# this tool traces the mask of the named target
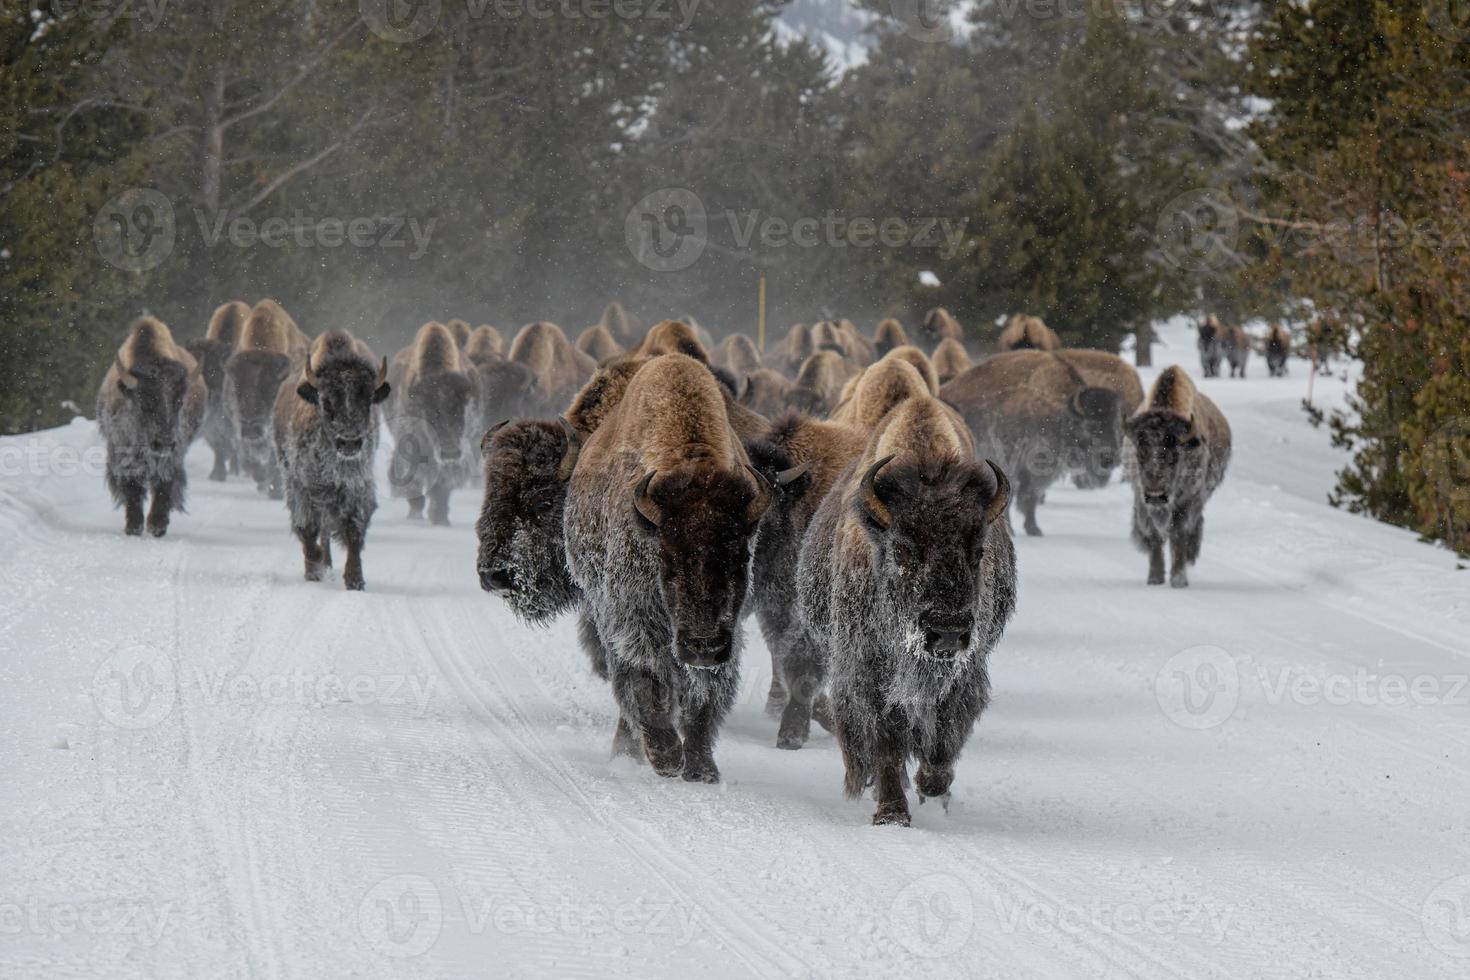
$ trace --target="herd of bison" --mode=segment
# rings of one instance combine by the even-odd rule
[[[736,695],[741,617],[753,610],[774,662],[766,712],[779,719],[777,746],[800,749],[814,719],[838,737],[850,796],[873,788],[876,824],[908,824],[909,761],[918,798],[948,799],[956,758],[988,699],[987,659],[1015,609],[1016,572],[1010,512],[1013,501],[1028,535],[1041,535],[1036,512],[1055,479],[1100,488],[1121,465],[1133,489],[1132,539],[1148,557],[1148,583],[1184,587],[1201,547],[1204,506],[1227,470],[1232,436],[1223,414],[1178,365],[1164,370],[1146,394],[1134,369],[1111,352],[1066,348],[1038,317],[1012,316],[989,356],[978,356],[948,312],[935,308],[911,329],[884,319],[870,339],[846,319],[796,325],[769,351],[737,332],[717,345],[693,320],[663,320],[645,331],[615,302],[573,344],[553,322],[527,324],[508,345],[493,326],[430,322],[390,360],[341,329],[308,338],[277,302],[219,306],[203,337],[182,345],[152,316],[134,322],[100,387],[96,411],[107,446],[106,485],[125,512],[125,533],[163,535],[185,496],[184,452],[201,435],[214,452],[213,481],[243,472],[271,499],[284,499],[310,582],[331,569],[333,540],[346,551],[341,580],[348,589],[363,589],[362,549],[377,500],[373,466],[381,420],[394,438],[388,480],[412,519],[448,524],[450,492],[483,475],[484,497],[477,525],[479,584],[535,625],[576,609],[580,639],[595,672],[609,682],[619,713],[612,750],[689,781],[716,782],[715,737]],[[1245,376],[1250,337],[1210,316],[1198,325],[1203,374]],[[1264,342],[1271,375],[1285,373],[1291,338],[1275,327]]]

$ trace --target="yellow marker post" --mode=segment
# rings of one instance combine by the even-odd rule
[[[758,348],[763,354],[765,349],[766,298],[766,280],[763,274],[759,279],[758,302]]]

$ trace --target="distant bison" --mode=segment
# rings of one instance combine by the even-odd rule
[[[386,358],[376,367],[366,346],[343,330],[330,330],[317,338],[294,383],[281,386],[273,409],[273,435],[282,463],[284,488],[291,528],[302,545],[306,581],[318,581],[332,564],[330,540],[334,538],[348,550],[342,582],[349,591],[365,588],[361,556],[376,500],[373,466],[379,430],[378,406],[390,394]]]
[[[214,464],[208,479],[223,482],[229,473],[239,473],[239,465],[234,426],[225,397],[226,365],[233,354],[250,312],[250,306],[237,300],[222,305],[214,311],[203,338],[185,345],[200,364],[208,393],[208,404],[201,434],[214,453]]]
[[[300,370],[310,344],[290,316],[273,300],[265,299],[255,305],[241,333],[237,346],[225,368],[225,399],[233,424],[242,467],[256,481],[257,489],[279,500],[281,493],[277,460],[271,437],[271,415],[278,391],[287,378]]]
[[[743,379],[762,367],[762,359],[760,351],[749,337],[742,333],[736,333],[728,336],[718,347],[714,359],[717,364],[729,371],[738,379]]]
[[[462,346],[463,355],[477,366],[482,366],[502,358],[504,354],[504,340],[499,331],[492,325],[482,325],[475,328]]]
[[[880,358],[896,347],[910,345],[908,336],[900,322],[892,318],[888,318],[881,321],[875,331],[874,343],[875,353]]]
[[[452,489],[470,476],[471,442],[482,421],[476,403],[480,393],[480,370],[461,356],[457,343],[446,325],[430,322],[420,328],[405,358],[395,357],[395,370],[389,376],[393,395],[386,408],[387,423],[395,441],[389,474],[393,495],[407,498],[409,520],[422,519],[426,497],[430,523],[448,525],[448,502]]]
[[[909,398],[933,396],[929,381],[904,353],[905,348],[897,348],[862,373],[848,391],[845,400],[832,414],[831,421],[849,426],[859,432],[870,434],[890,411]]]
[[[943,384],[965,372],[973,366],[973,362],[962,344],[953,338],[946,338],[935,347],[932,362],[939,384]]]
[[[1015,551],[1003,517],[1009,496],[1006,476],[995,463],[975,460],[970,432],[950,408],[927,394],[900,403],[871,435],[860,459],[845,471],[819,506],[803,543],[797,574],[800,616],[821,647],[829,665],[832,718],[844,761],[846,794],[855,797],[872,784],[877,804],[872,823],[908,826],[910,815],[904,787],[909,759],[919,761],[914,783],[920,798],[948,799],[956,761],[989,696],[988,659],[1014,610],[1016,591]]]
[[[1130,446],[1127,463],[1134,494],[1132,537],[1135,544],[1149,555],[1149,585],[1164,583],[1164,542],[1169,542],[1172,560],[1169,582],[1175,589],[1188,586],[1187,567],[1196,561],[1201,550],[1204,506],[1224,477],[1231,453],[1231,433],[1228,423],[1212,401],[1196,389],[1184,370],[1174,365],[1158,376],[1142,410],[1127,421],[1127,435]]]
[[[599,323],[584,330],[579,336],[575,345],[578,350],[599,364],[622,353],[623,349],[606,325]]]
[[[947,310],[941,307],[936,307],[928,311],[916,330],[917,338],[932,351],[942,341],[948,337],[963,342],[963,331],[961,326]]]
[[[538,321],[526,325],[516,334],[507,359],[530,369],[545,400],[544,407],[551,412],[561,411],[598,367],[596,362],[575,348],[567,339],[560,327],[547,321]]]
[[[788,403],[795,409],[817,417],[826,416],[838,403],[843,386],[857,371],[844,356],[832,350],[822,349],[813,354],[802,366],[788,397]]]
[[[1287,373],[1287,367],[1291,349],[1291,338],[1290,333],[1279,325],[1273,324],[1270,328],[1265,344],[1265,351],[1269,375],[1273,377],[1284,377]]]
[[[1230,368],[1230,376],[1244,379],[1251,350],[1250,340],[1243,328],[1238,325],[1226,325],[1221,328],[1221,351]]]
[[[793,325],[780,343],[766,355],[764,360],[768,366],[789,378],[793,378],[804,362],[816,349],[811,326],[804,323],[798,323]]]
[[[1219,367],[1223,357],[1222,344],[1222,325],[1213,314],[1200,321],[1197,328],[1197,346],[1201,361],[1201,369],[1204,377],[1218,377]]]
[[[116,504],[125,507],[125,534],[140,535],[144,526],[143,503],[151,492],[152,499],[147,516],[147,529],[155,538],[165,535],[172,510],[183,510],[186,482],[183,460],[204,419],[208,394],[198,363],[188,351],[175,344],[168,328],[158,319],[146,316],[134,322],[102,382],[95,404],[99,426],[106,443],[106,482]]]
[[[737,690],[741,614],[747,594],[751,541],[771,498],[772,488],[754,471],[729,420],[721,387],[705,365],[680,353],[655,358],[636,372],[621,402],[582,447],[567,495],[565,525],[566,559],[599,635],[607,644],[609,675],[622,716],[639,738],[645,755],[658,774],[705,782],[719,781],[712,747]]]
[[[784,375],[770,368],[762,368],[748,374],[739,391],[738,401],[742,405],[768,418],[773,418],[785,412],[791,405],[792,382]]]
[[[1058,336],[1038,317],[1018,313],[1010,317],[1006,325],[997,338],[996,349],[1000,352],[1025,349],[1031,349],[1048,351],[1060,349],[1062,345]]]

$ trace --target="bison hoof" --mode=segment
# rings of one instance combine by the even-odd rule
[[[1025,533],[1029,536],[1034,536],[1038,537],[1043,536],[1043,533],[1039,526],[1035,524],[1027,524],[1025,527]]]
[[[717,784],[720,779],[718,768],[712,759],[707,758],[698,760],[686,759],[683,768],[682,777],[685,781],[709,784]]]
[[[1164,584],[1165,578],[1162,571],[1150,572],[1147,582],[1148,585],[1160,585]]]
[[[873,826],[895,826],[908,827],[911,823],[910,813],[905,802],[900,802],[893,804],[887,804],[880,806],[874,814],[872,820]]]
[[[125,535],[130,536],[141,536],[143,529],[142,523],[136,524],[129,524],[125,526]]]
[[[435,526],[446,527],[450,526],[450,523],[447,517],[435,517],[430,520],[431,525]]]
[[[310,582],[320,582],[323,577],[323,571],[321,566],[308,566],[304,572],[304,580]]]
[[[677,776],[683,768],[684,758],[682,744],[676,732],[672,729],[653,729],[643,732],[644,751],[649,762],[658,775],[669,777]]]
[[[360,577],[344,577],[344,585],[345,589],[353,591],[363,591],[365,588],[365,580]]]
[[[794,701],[788,704],[783,714],[778,732],[777,747],[783,749],[794,750],[802,748],[809,737],[811,716],[809,706],[803,706]]]
[[[1170,577],[1170,586],[1176,589],[1187,588],[1189,584],[1187,577],[1183,572],[1175,573]]]
[[[835,727],[832,717],[830,700],[826,694],[820,694],[813,700],[812,709],[812,718],[825,730],[830,733],[835,733]]]
[[[164,523],[150,523],[147,528],[150,535],[156,538],[164,537],[168,529],[168,525],[165,521]]]
[[[922,766],[916,774],[916,787],[922,802],[923,798],[938,798],[947,796],[954,775],[953,770],[938,769],[932,770]]]
[[[225,482],[227,478],[225,471],[213,471],[209,474],[208,479],[213,482]]]

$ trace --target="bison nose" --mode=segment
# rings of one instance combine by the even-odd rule
[[[482,588],[486,591],[497,594],[512,591],[515,583],[514,575],[511,569],[507,567],[495,567],[480,569],[480,580]]]
[[[972,616],[924,617],[920,624],[924,630],[925,650],[931,655],[947,658],[959,653],[968,648],[970,644],[974,620]]]
[[[1160,491],[1154,491],[1152,492],[1145,492],[1144,499],[1147,504],[1154,505],[1164,505],[1168,503],[1168,493]]]
[[[678,642],[678,656],[681,662],[692,667],[710,669],[719,667],[729,662],[732,654],[732,637],[728,631],[722,630],[712,635],[706,636],[683,635]]]

